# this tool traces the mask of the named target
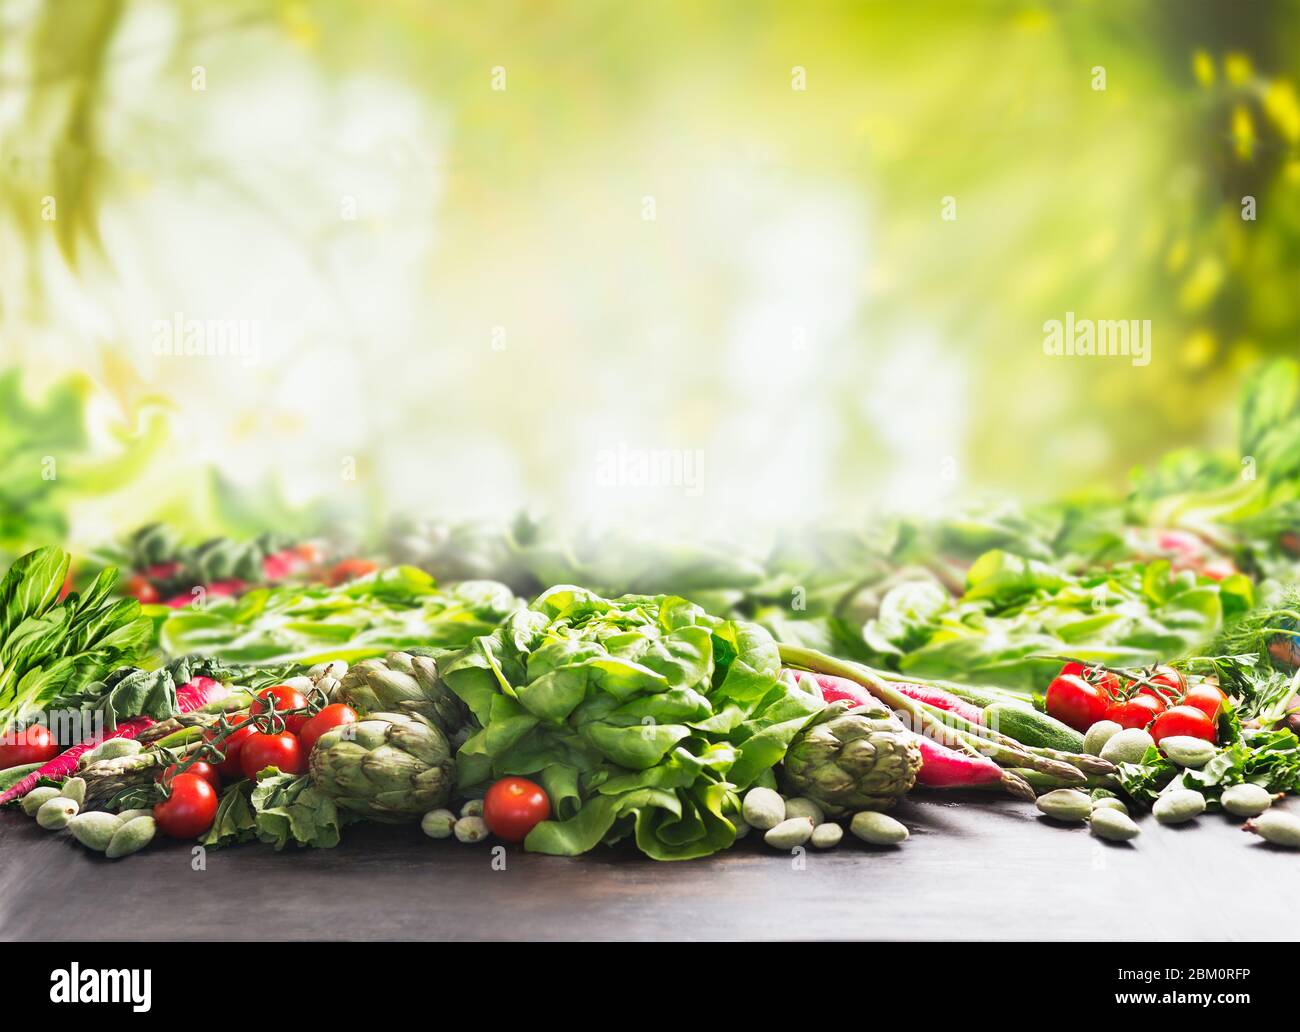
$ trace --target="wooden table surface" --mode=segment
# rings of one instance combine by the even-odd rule
[[[657,864],[624,849],[601,849],[581,859],[562,859],[508,852],[504,870],[494,869],[489,846],[428,841],[415,827],[351,826],[336,850],[273,850],[255,843],[207,853],[205,870],[193,870],[188,845],[160,840],[133,857],[110,862],[12,812],[0,814],[0,937],[7,940],[245,938],[241,915],[251,907],[264,913],[280,936],[292,939],[847,939],[1291,939],[1290,903],[1300,886],[1300,854],[1274,848],[1238,830],[1241,822],[1210,815],[1177,829],[1158,826],[1147,816],[1135,844],[1105,845],[1081,827],[1057,826],[1018,802],[938,799],[913,798],[895,812],[914,832],[900,849],[873,849],[853,840],[828,853],[809,851],[802,865],[751,840],[713,859]]]

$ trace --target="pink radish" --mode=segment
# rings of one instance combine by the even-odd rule
[[[910,683],[890,682],[890,687],[911,699],[957,715],[975,724],[983,725],[984,717],[981,709],[938,688]],[[831,675],[815,674],[805,671],[792,671],[800,681],[809,678],[813,679],[820,689],[823,698],[829,701],[847,700],[857,704],[872,702],[874,698],[868,690],[859,684],[846,678]]]
[[[986,757],[969,755],[946,747],[923,735],[914,735],[922,755],[922,765],[917,776],[917,784],[926,787],[939,788],[969,787],[1001,783],[1004,773],[1001,767]]]
[[[157,722],[151,718],[140,716],[119,723],[115,729],[101,738],[91,739],[69,748],[18,782],[0,796],[0,806],[25,795],[43,778],[55,779],[68,777],[75,773],[79,758],[105,740],[115,738],[134,738]],[[225,686],[216,680],[200,675],[177,689],[178,710],[182,713],[191,712],[219,698],[225,691]]]

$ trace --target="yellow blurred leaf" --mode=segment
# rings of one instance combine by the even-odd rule
[[[1184,342],[1179,358],[1182,365],[1191,371],[1199,371],[1208,367],[1212,362],[1218,349],[1214,334],[1206,328],[1198,328]]]
[[[1213,85],[1216,76],[1213,58],[1204,50],[1199,49],[1193,53],[1192,64],[1193,72],[1197,81],[1202,85],[1207,87]]]
[[[1217,293],[1224,279],[1224,265],[1215,257],[1206,255],[1199,260],[1184,283],[1179,294],[1179,302],[1185,309],[1196,310],[1205,306]]]
[[[1236,155],[1240,160],[1250,160],[1253,155],[1255,139],[1255,132],[1252,117],[1244,105],[1237,105],[1233,110],[1231,131]]]
[[[1245,54],[1238,52],[1232,52],[1224,56],[1224,70],[1226,79],[1233,84],[1243,84],[1249,81],[1253,74],[1253,67],[1250,60]]]
[[[1300,139],[1300,103],[1290,82],[1283,80],[1276,80],[1268,86],[1263,99],[1264,112],[1286,140],[1293,143]]]

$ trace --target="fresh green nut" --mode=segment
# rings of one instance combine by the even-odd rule
[[[104,852],[108,847],[115,833],[124,822],[116,815],[102,811],[92,811],[78,814],[68,821],[68,830],[77,841],[88,848],[98,852]]]
[[[153,817],[153,810],[148,808],[141,808],[137,809],[129,809],[121,812],[116,816],[124,823],[140,817],[148,816]]]
[[[1164,793],[1156,800],[1152,812],[1158,822],[1169,825],[1183,823],[1195,818],[1204,812],[1206,805],[1204,796],[1192,789],[1176,789]]]
[[[35,816],[44,803],[60,796],[60,789],[48,786],[42,786],[31,790],[22,798],[21,807],[28,816]]]
[[[811,820],[806,817],[795,817],[784,820],[764,833],[764,841],[771,847],[784,850],[803,845],[811,838],[814,828]]]
[[[1257,784],[1245,783],[1231,786],[1223,791],[1220,801],[1224,810],[1230,814],[1241,817],[1256,817],[1268,810],[1273,802],[1272,794]]]
[[[79,776],[66,779],[59,791],[62,797],[71,799],[80,806],[84,803],[86,789],[87,785],[84,779]]]
[[[461,808],[459,812],[460,817],[464,818],[469,817],[482,817],[484,810],[483,799],[470,799]]]
[[[133,853],[142,849],[152,841],[156,833],[156,824],[153,816],[140,816],[124,823],[115,831],[105,851],[106,858],[116,859]]]
[[[774,828],[786,818],[785,802],[777,791],[760,787],[752,789],[745,795],[742,808],[742,815],[746,823],[759,830],[766,831]]]
[[[785,818],[806,817],[813,822],[814,827],[825,823],[825,814],[821,807],[814,801],[805,797],[797,797],[785,800]]]
[[[1086,820],[1092,812],[1093,806],[1090,796],[1084,792],[1072,789],[1058,789],[1046,793],[1038,798],[1036,802],[1038,808],[1043,814],[1056,820],[1074,822]]]
[[[1154,738],[1146,731],[1139,728],[1121,729],[1112,735],[1106,742],[1099,753],[1100,757],[1113,763],[1140,763],[1148,749],[1155,745]]]
[[[445,839],[452,836],[454,827],[457,821],[456,815],[449,809],[442,808],[432,810],[425,814],[421,821],[421,829],[428,836],[435,839]]]
[[[855,814],[850,823],[850,831],[861,840],[877,845],[897,845],[909,838],[909,831],[902,823],[887,815],[874,811],[863,811]]]
[[[1141,832],[1134,821],[1125,813],[1115,809],[1103,807],[1093,811],[1089,819],[1090,831],[1097,837],[1111,841],[1127,841],[1136,837]]]
[[[463,843],[476,843],[488,838],[489,830],[482,817],[475,815],[461,817],[453,826],[454,834],[457,840]]]
[[[1300,848],[1300,818],[1279,810],[1270,810],[1247,822],[1244,826],[1244,830],[1258,834],[1268,842],[1275,845],[1291,848]]]
[[[843,837],[843,830],[840,824],[832,822],[827,822],[815,826],[810,838],[811,845],[819,849],[829,849],[839,845]]]
[[[1120,799],[1113,797],[1105,797],[1098,799],[1094,799],[1092,803],[1092,808],[1094,813],[1099,810],[1107,809],[1127,815],[1129,811],[1127,807]]]
[[[734,827],[736,841],[745,838],[751,830],[751,826],[744,820],[742,815],[737,813],[727,815],[727,819]]]
[[[1091,725],[1085,735],[1083,743],[1083,752],[1092,755],[1100,755],[1103,748],[1112,737],[1124,729],[1121,725],[1115,721],[1103,720]]]
[[[96,747],[83,757],[82,764],[87,765],[104,760],[117,759],[135,755],[143,750],[143,744],[133,738],[116,737],[106,740]]]
[[[77,815],[79,808],[79,804],[73,800],[57,796],[42,804],[36,814],[36,820],[39,826],[48,830],[59,830],[65,827],[71,818]]]
[[[1170,761],[1181,767],[1198,769],[1210,761],[1217,752],[1216,746],[1205,740],[1189,736],[1172,736],[1162,739],[1159,746]]]

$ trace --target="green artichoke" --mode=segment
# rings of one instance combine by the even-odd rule
[[[453,750],[442,730],[418,713],[377,712],[354,723],[336,727],[319,738],[310,756],[310,774],[315,785],[341,808],[371,819],[396,823],[414,819],[449,802],[455,780]]]
[[[364,714],[378,711],[415,713],[425,717],[444,734],[454,748],[458,748],[473,729],[468,709],[462,701],[446,687],[439,676],[435,659],[431,655],[406,652],[392,652],[382,658],[365,659],[351,666],[340,680],[334,697]]]
[[[922,762],[920,750],[912,737],[884,704],[858,706],[848,711],[832,707],[793,741],[785,758],[784,774],[787,788],[820,804],[828,815],[837,816],[850,811],[887,808],[913,787]]]

